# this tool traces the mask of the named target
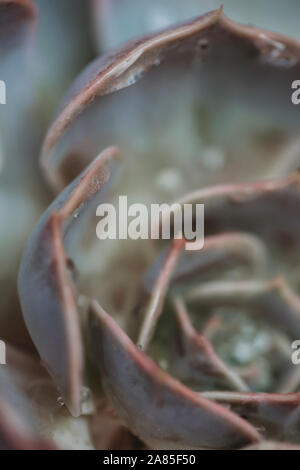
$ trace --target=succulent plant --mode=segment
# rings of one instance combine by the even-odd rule
[[[291,362],[291,343],[300,338],[299,234],[300,175],[297,169],[300,151],[299,130],[300,108],[291,103],[291,83],[300,77],[300,42],[286,35],[232,21],[219,8],[192,19],[201,6],[194,0],[186,1],[184,14],[180,2],[119,0],[91,1],[95,34],[94,51],[82,36],[82,29],[88,25],[87,2],[36,2],[40,13],[38,22],[35,6],[27,0],[1,0],[0,5],[0,25],[4,24],[0,59],[13,101],[1,113],[4,166],[1,174],[5,189],[0,194],[0,204],[7,219],[19,214],[22,226],[13,220],[0,232],[3,272],[1,279],[0,333],[7,346],[7,365],[0,365],[0,448],[25,449],[91,448],[96,449],[300,449],[300,369]],[[184,240],[96,240],[96,207],[103,201],[115,202],[120,194],[127,194],[129,202],[205,204],[205,241],[201,251],[185,251]],[[85,67],[62,100],[42,142],[42,135],[68,81],[98,50],[109,50]],[[276,14],[275,24],[285,33],[293,20]],[[58,46],[63,38],[69,39],[70,48],[59,48],[52,44],[54,27],[58,29]],[[131,21],[142,13],[143,18],[134,34],[148,34],[132,39]],[[241,15],[234,1],[224,5],[235,19]],[[52,38],[35,24],[48,20],[52,31]],[[16,267],[20,259],[18,286],[20,308],[16,301]],[[71,27],[68,12],[71,8],[80,27]],[[291,0],[289,12],[300,7]],[[28,231],[43,211],[30,236]],[[254,19],[245,12],[243,22]],[[201,7],[210,9],[212,2],[207,1]],[[35,158],[40,149],[40,168]],[[63,27],[55,25],[61,15]],[[60,71],[65,60],[66,74]]]

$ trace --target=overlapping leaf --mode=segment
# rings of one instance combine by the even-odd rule
[[[24,253],[20,269],[18,286],[24,318],[28,329],[45,366],[52,376],[60,391],[63,398],[74,417],[80,415],[82,361],[83,357],[79,320],[76,304],[76,289],[72,278],[73,272],[72,262],[68,259],[64,246],[69,236],[74,230],[84,211],[88,210],[88,203],[95,200],[95,196],[99,193],[101,198],[106,197],[115,172],[118,152],[115,148],[109,148],[100,155],[53,203],[41,218],[28,241]]]

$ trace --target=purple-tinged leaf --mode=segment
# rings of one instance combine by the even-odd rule
[[[253,314],[257,315],[286,332],[292,338],[300,335],[300,299],[289,287],[286,283],[283,278],[275,278],[269,281],[214,281],[203,284],[191,290],[187,295],[187,301],[193,303],[200,305],[221,306],[228,305],[248,307]]]
[[[203,249],[199,251],[183,251],[179,259],[171,279],[172,285],[188,281],[189,283],[198,281],[206,278],[227,269],[231,269],[237,265],[245,265],[249,268],[250,274],[259,276],[266,272],[267,264],[267,256],[266,249],[262,241],[257,237],[251,234],[235,232],[205,237]],[[151,290],[155,279],[167,255],[168,250],[164,250],[163,252],[147,272],[144,277],[144,282],[145,288],[149,291]]]
[[[247,441],[254,442],[261,440],[260,434],[248,423],[227,409],[201,397],[158,368],[154,362],[135,346],[109,315],[103,311],[97,302],[93,301],[90,312],[90,332],[93,351],[95,360],[100,370],[102,381],[113,408],[128,428],[150,447],[167,449],[224,448],[239,447],[245,445]]]
[[[286,249],[299,245],[300,223],[297,215],[300,202],[300,174],[298,171],[284,178],[250,183],[224,184],[203,188],[192,192],[175,201],[179,210],[185,203],[205,203],[205,224],[206,236],[229,231],[241,231],[247,233],[253,233],[259,236],[264,240]],[[161,223],[164,219],[164,214],[162,214]],[[288,243],[283,242],[288,239]]]
[[[143,309],[143,317],[142,322],[137,339],[137,343],[142,350],[146,350],[150,342],[158,319],[162,311],[165,297],[171,277],[175,269],[176,264],[181,253],[184,248],[185,241],[183,238],[172,241],[165,259],[158,274],[156,281]]]
[[[200,396],[213,400],[224,405],[230,406],[233,411],[242,416],[257,426],[263,426],[268,434],[281,438],[289,438],[298,426],[298,432],[299,434],[300,414],[300,394],[252,393],[227,392],[219,391],[213,391],[211,392],[203,392]]]
[[[81,338],[76,300],[76,289],[72,277],[74,273],[73,265],[66,254],[65,245],[77,226],[81,218],[90,210],[90,206],[100,202],[97,197],[102,199],[107,197],[113,178],[119,154],[117,148],[108,148],[71,184],[64,190],[41,217],[30,237],[25,248],[19,272],[18,286],[23,314],[27,328],[45,366],[52,377],[71,413],[75,416],[80,415],[81,399],[82,350]]]
[[[145,135],[147,152],[153,160],[156,154],[160,159],[163,152],[180,167],[184,160],[189,161],[199,152],[198,172],[192,164],[192,176],[201,180],[201,184],[218,180],[222,181],[250,177],[255,178],[270,171],[285,145],[299,133],[299,110],[290,103],[290,84],[299,71],[300,46],[298,41],[261,29],[239,24],[230,20],[218,9],[202,16],[151,35],[133,40],[91,63],[76,80],[67,93],[47,133],[42,150],[41,162],[50,183],[56,183],[60,165],[64,163],[66,157],[82,145],[83,127],[86,148],[94,142],[95,148],[86,152],[92,155],[102,147],[116,142],[125,154],[141,157],[138,135]],[[171,130],[173,137],[178,134],[178,124],[182,130],[181,115],[187,113],[195,130],[183,137],[179,132],[179,145],[171,145],[172,137],[165,146],[166,133],[155,134],[172,114],[178,119]],[[210,119],[210,115],[219,116],[218,130],[210,123],[208,133],[200,141],[198,117],[203,128]],[[96,104],[99,98],[99,114],[93,115],[91,106],[88,124],[82,122],[79,116],[89,105]],[[212,171],[210,153],[219,153],[221,148],[221,172]],[[189,145],[184,145],[185,159],[182,158],[182,140]],[[211,149],[211,139],[217,144]],[[152,112],[154,99],[157,104]],[[63,136],[70,140],[63,142]],[[156,116],[161,116],[159,123]]]
[[[246,384],[235,371],[226,365],[218,356],[209,340],[203,335],[196,332],[192,324],[185,306],[181,298],[176,297],[173,301],[177,322],[178,331],[177,348],[177,357],[174,366],[178,376],[184,380],[192,380],[196,383],[222,383],[224,387],[229,386],[231,389],[244,392],[249,390]]]

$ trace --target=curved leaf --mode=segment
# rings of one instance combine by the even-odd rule
[[[238,374],[224,363],[218,356],[209,340],[203,335],[196,332],[192,324],[183,302],[181,298],[175,298],[173,301],[177,322],[178,334],[178,339],[179,345],[177,346],[178,356],[175,366],[177,371],[182,379],[191,379],[194,381],[205,381],[206,385],[209,381],[218,382],[222,382],[231,389],[245,392],[248,391],[248,387],[244,381],[240,378]]]
[[[90,317],[90,332],[94,353],[108,397],[111,401],[114,409],[131,431],[153,448],[175,449],[192,448],[222,448],[242,446],[244,442],[259,441],[261,437],[253,427],[225,408],[201,397],[184,386],[157,367],[155,363],[136,347],[106,312],[94,301],[91,306]]]
[[[181,252],[184,247],[185,239],[180,240],[174,240],[171,244],[168,253],[155,282],[151,293],[147,296],[148,298],[145,304],[143,315],[142,323],[138,333],[137,342],[142,350],[146,350],[152,337],[156,324],[163,308],[163,304],[170,280]]]
[[[237,265],[245,265],[249,268],[250,274],[259,276],[266,272],[268,262],[266,248],[261,240],[257,237],[248,233],[236,232],[230,232],[205,237],[203,249],[199,251],[183,251],[179,259],[171,279],[172,285],[187,281],[191,283],[197,282],[201,279],[212,275],[218,273],[219,276],[223,270],[230,269]],[[144,277],[144,284],[147,291],[151,290],[155,279],[162,265],[165,261],[168,251],[164,250],[163,252],[146,273]]]
[[[236,305],[249,307],[253,314],[260,315],[272,324],[276,324],[281,329],[288,333],[291,339],[300,334],[300,298],[288,287],[283,278],[275,278],[269,281],[217,281],[204,284],[190,291],[187,297],[188,301],[204,305]]]
[[[206,101],[204,105],[200,99],[199,107],[207,108],[207,97],[210,101],[209,106],[213,105],[218,90],[225,85],[218,82],[219,75],[227,74],[226,89],[230,97],[226,107],[232,117],[232,107],[242,94],[249,105],[247,115],[253,114],[254,103],[258,108],[261,119],[265,119],[266,109],[270,112],[267,127],[271,133],[279,127],[285,143],[296,134],[295,130],[298,126],[299,118],[298,110],[290,103],[290,84],[299,70],[300,50],[299,42],[261,29],[238,24],[228,19],[219,9],[190,21],[149,36],[132,41],[111,53],[96,60],[85,69],[67,93],[46,135],[41,156],[41,162],[50,183],[57,186],[59,167],[74,149],[75,142],[79,146],[82,138],[78,127],[71,136],[71,147],[66,149],[62,141],[63,136],[84,109],[101,97],[99,104],[103,103],[100,140],[96,145],[120,144],[126,140],[128,154],[132,149],[128,143],[128,134],[132,146],[138,138],[137,134],[132,135],[130,126],[124,137],[124,122],[114,128],[114,124],[124,108],[127,124],[128,118],[128,108],[133,102],[132,94],[128,94],[125,109],[123,102],[124,94],[120,92],[134,83],[143,75],[141,82],[142,94],[152,107],[154,96],[158,102],[156,89],[167,91],[171,79],[166,81],[166,69],[170,74],[173,83],[175,78],[186,80],[187,70],[191,71],[193,78],[204,80],[203,87]],[[259,135],[254,144],[249,144],[251,166],[256,168],[253,162],[254,157],[257,165],[255,176],[261,175],[263,171],[256,171],[263,162],[273,164],[278,153],[272,148],[271,153]],[[231,175],[238,167],[241,171],[241,151],[246,152],[245,139],[232,149],[234,156],[230,166]],[[192,94],[185,105],[186,111],[193,115],[193,104],[198,103],[199,87],[190,79],[185,85],[192,82]],[[142,102],[142,106],[133,107],[134,128],[145,119],[145,106]],[[290,116],[289,120],[274,123],[274,106]],[[192,141],[189,154],[194,155],[197,150],[201,154],[199,141],[193,146],[194,135],[188,136],[186,142]],[[155,119],[146,124],[143,130],[148,136],[157,124],[156,113]],[[167,148],[158,146],[157,153],[168,151],[170,155],[177,150],[169,143],[173,140],[169,138]],[[250,126],[248,121],[241,132],[247,134],[247,141],[252,137],[247,133]],[[253,119],[251,128],[257,134],[257,119]],[[221,170],[223,181],[229,166]],[[174,113],[183,112],[180,102]],[[176,100],[173,90],[169,106]],[[182,161],[182,152],[176,156],[178,162]],[[152,88],[149,95],[143,93],[148,87]],[[232,90],[231,84],[233,79],[236,85],[236,90]],[[237,138],[236,129],[233,123],[234,133],[234,142]],[[99,119],[95,132],[99,136]],[[223,141],[218,132],[218,140],[221,146]],[[261,105],[266,101],[272,106],[268,107]],[[243,168],[248,158],[242,158]],[[88,146],[93,139],[89,133]],[[227,120],[222,119],[222,130]],[[218,111],[213,107],[207,113]],[[151,158],[154,158],[154,150],[152,146]],[[142,118],[139,114],[140,107],[143,111]],[[103,97],[111,93],[110,99]],[[107,119],[111,124],[107,130]],[[175,136],[177,128],[171,130]],[[206,182],[209,172],[205,172]],[[88,132],[91,125],[85,127]],[[161,134],[157,137],[161,143]],[[111,111],[116,108],[116,115]],[[195,68],[195,62],[200,66]],[[197,136],[200,130],[196,129]],[[240,108],[235,112],[240,113]]]
[[[108,148],[70,185],[63,192],[51,205],[39,220],[28,241],[25,248],[19,272],[18,287],[24,319],[29,332],[45,366],[53,378],[68,408],[74,416],[78,416],[80,412],[82,360],[82,349],[78,315],[76,303],[76,289],[72,278],[73,272],[72,264],[66,255],[65,244],[77,225],[78,221],[89,209],[89,203],[94,202],[94,198],[98,195],[104,199],[107,195],[115,172],[115,168],[118,158],[118,151],[114,148]]]
[[[222,392],[216,392],[205,392],[200,395],[225,405],[229,405],[232,410],[241,415],[251,422],[255,422],[256,425],[262,425],[268,434],[272,434],[280,438],[285,437],[289,438],[295,430],[299,429],[300,415],[300,394],[252,393]]]

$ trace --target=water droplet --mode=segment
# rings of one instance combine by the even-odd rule
[[[135,75],[132,75],[132,76],[128,78],[127,83],[128,86],[133,85],[135,83],[136,79]]]
[[[77,211],[75,211],[73,215],[73,218],[76,219],[79,217],[79,212]]]
[[[127,77],[126,84],[125,86],[130,86],[136,83],[136,81],[137,81],[142,78],[143,75],[145,71],[143,68],[140,70],[138,70],[133,73]]]
[[[61,407],[63,407],[65,404],[61,396],[60,395],[57,399],[57,404]]]
[[[140,350],[142,350],[142,345],[141,344],[137,344],[136,347]]]

